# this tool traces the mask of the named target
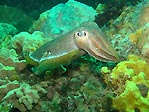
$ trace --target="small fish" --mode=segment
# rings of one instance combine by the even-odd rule
[[[117,54],[113,47],[111,46],[110,42],[108,42],[106,38],[107,38],[102,32],[96,23],[92,22],[88,22],[81,25],[81,26],[74,29],[68,33],[60,36],[51,41],[50,41],[43,45],[34,52],[30,53],[28,58],[26,59],[28,63],[32,64],[36,66],[37,66],[36,69],[35,74],[41,74],[45,72],[47,70],[51,70],[57,67],[65,64],[69,64],[72,60],[86,53],[87,53],[92,56],[98,60],[104,61],[109,62],[107,61],[117,62],[119,59]]]

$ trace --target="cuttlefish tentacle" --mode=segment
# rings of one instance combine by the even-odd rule
[[[43,45],[34,52],[31,53],[27,56],[26,57],[27,62],[29,63],[37,66],[36,69],[35,73],[37,74],[41,74],[45,72],[47,70],[51,70],[55,68],[64,64],[70,63],[72,60],[86,53],[86,52],[90,55],[94,57],[99,60],[104,61],[113,61],[115,62],[119,60],[117,54],[106,38],[107,38],[101,31],[95,22],[88,22],[83,24],[80,27],[76,28],[68,33],[54,39],[55,40],[50,41]],[[33,63],[35,62],[36,64]]]
[[[94,45],[105,52],[106,53],[112,56],[114,55],[115,57],[116,52],[115,51],[111,45],[111,44],[107,39],[107,37],[100,31],[102,30],[97,30],[99,31],[95,31],[94,35],[95,34],[100,37],[96,37],[92,36],[95,38],[90,38],[92,43],[94,42],[96,44],[91,44]]]
[[[97,59],[99,59],[100,56],[101,60],[104,60],[105,58],[105,61],[109,61],[107,60],[111,61],[109,60],[113,61],[117,61],[117,59],[115,57],[114,53],[111,53],[111,52],[107,50],[102,48],[97,41],[93,38],[92,37],[91,42],[93,44],[89,44],[90,46],[89,45],[90,49],[90,53],[91,52],[95,54],[93,56]]]

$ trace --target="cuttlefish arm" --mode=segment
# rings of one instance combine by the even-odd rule
[[[86,53],[86,52],[90,55],[94,57],[99,60],[106,61],[114,61],[114,62],[118,61],[118,57],[116,52],[115,51],[112,47],[110,43],[106,40],[106,36],[103,34],[99,28],[96,23],[92,22],[89,22],[82,24],[80,27],[76,28],[68,33],[54,39],[55,40],[50,41],[43,45],[34,52],[29,54],[28,58],[25,59],[29,62],[29,63],[37,66],[35,72],[35,74],[41,74],[45,72],[47,70],[51,70],[61,65],[69,63],[74,59]]]

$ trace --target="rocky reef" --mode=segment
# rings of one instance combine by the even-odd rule
[[[35,20],[31,17],[31,13],[28,15],[23,11],[13,7],[0,7],[0,15],[4,13],[12,11],[13,12],[10,18],[3,16],[0,26],[0,111],[5,112],[80,112],[123,112],[145,112],[149,111],[149,98],[148,94],[149,86],[149,76],[148,78],[149,70],[149,14],[148,16],[149,8],[149,2],[146,0],[134,2],[127,1],[127,4],[120,0],[119,4],[124,4],[123,8],[114,15],[118,15],[110,17],[112,13],[108,14],[107,12],[110,11],[114,13],[115,9],[118,9],[118,5],[112,1],[104,2],[96,2],[91,6],[87,6],[91,3],[83,3],[72,0],[67,1],[69,2],[63,3],[59,2],[59,4],[46,10],[39,15],[39,19]],[[29,53],[36,51],[41,46],[49,41],[53,40],[61,35],[66,34],[83,23],[89,21],[95,21],[101,28],[109,38],[108,39],[113,47],[118,52],[120,60],[117,63],[100,61],[86,54],[74,60],[69,64],[58,67],[51,71],[46,71],[46,73],[38,76],[33,72],[37,64],[32,65],[26,61],[26,56],[29,56]],[[14,15],[17,14],[23,15],[20,22],[17,15],[13,20]],[[107,9],[110,7],[109,2],[114,5],[111,10]],[[101,23],[102,20],[105,23]],[[25,27],[22,26],[23,23]]]

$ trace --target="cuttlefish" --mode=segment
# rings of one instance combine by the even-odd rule
[[[107,39],[107,38],[102,32],[98,26],[95,22],[88,22],[84,23],[80,26],[65,34],[54,39],[55,40],[50,41],[43,45],[35,51],[29,54],[28,58],[26,59],[29,63],[34,65],[36,66],[35,73],[36,74],[41,74],[45,72],[47,70],[51,70],[57,67],[65,64],[69,64],[72,60],[86,53],[87,53],[92,56],[98,60],[109,62],[109,61],[116,62],[119,60],[118,56],[116,52]]]

